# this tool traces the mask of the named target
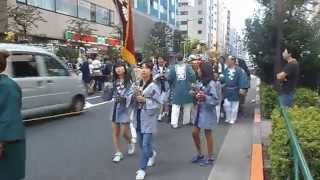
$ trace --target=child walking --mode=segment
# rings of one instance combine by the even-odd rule
[[[219,102],[219,101],[213,75],[213,69],[210,63],[202,63],[200,66],[199,75],[199,79],[197,83],[196,88],[193,92],[194,98],[196,99],[196,103],[197,109],[195,114],[193,131],[192,132],[193,139],[197,152],[196,156],[192,157],[192,163],[200,163],[201,166],[213,165],[214,161],[213,154],[213,140],[212,129],[217,125],[216,112],[216,106]],[[204,130],[206,139],[207,147],[207,154],[205,157],[201,147],[201,143],[200,134],[201,130]]]
[[[112,119],[112,130],[113,142],[115,149],[115,153],[112,161],[116,163],[120,162],[124,157],[123,153],[121,151],[120,145],[120,141],[121,131],[123,131],[123,136],[128,143],[128,154],[130,155],[134,154],[135,150],[135,145],[132,141],[132,138],[130,130],[130,122],[129,107],[131,100],[132,95],[131,86],[131,80],[130,76],[127,71],[126,64],[120,61],[114,65],[113,72],[114,76],[113,83],[113,97],[114,103]]]
[[[146,175],[146,171],[147,167],[153,166],[155,162],[156,152],[153,147],[153,143],[154,139],[153,135],[156,133],[157,119],[159,111],[161,104],[160,87],[153,82],[152,73],[152,63],[147,62],[142,64],[141,75],[141,81],[137,84],[133,86],[134,102],[133,106],[134,108],[135,125],[137,133],[138,140],[141,150],[141,156],[140,158],[139,169],[136,173],[136,180],[143,180]]]

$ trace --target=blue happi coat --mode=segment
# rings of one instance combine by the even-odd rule
[[[152,82],[146,88],[142,90],[142,95],[145,97],[146,101],[142,106],[137,105],[137,103],[133,97],[132,105],[131,103],[133,109],[134,115],[134,123],[133,123],[136,129],[142,133],[156,133],[157,129],[157,119],[160,111],[160,107],[162,103],[162,99],[160,95],[161,94],[159,86],[156,83]],[[137,87],[132,87],[132,89],[136,88]]]
[[[197,110],[194,115],[194,125],[202,129],[210,129],[214,128],[217,123],[216,106],[220,103],[218,94],[216,84],[214,81],[210,81],[206,86],[202,85],[204,84],[200,82],[197,83],[200,88],[205,92],[206,96],[205,101],[203,102],[198,102],[196,103],[197,107],[196,108]]]
[[[223,84],[223,93],[224,99],[226,99],[230,101],[239,101],[240,95],[240,89],[244,89],[248,88],[248,80],[247,76],[241,68],[237,67],[233,68],[228,68],[224,71],[223,76],[221,79],[221,81]]]
[[[193,98],[190,93],[191,88],[191,84],[195,82],[196,78],[195,73],[190,65],[184,64],[176,64],[170,68],[168,76],[168,82],[169,80],[172,96],[172,104],[182,105],[185,104],[191,103],[193,102]]]
[[[125,86],[124,82],[119,80],[115,80],[117,81],[113,84],[113,101],[114,105],[113,108],[113,112],[112,121],[116,123],[129,123],[130,121],[130,108],[129,108],[131,103],[133,92],[132,94],[131,84],[132,83],[130,83]],[[126,99],[124,102],[115,102],[115,98],[118,96],[122,96],[127,98]]]

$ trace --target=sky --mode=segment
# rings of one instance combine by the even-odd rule
[[[255,8],[257,8],[258,7],[256,1],[257,0],[224,0],[227,7],[231,12],[231,28],[236,28],[239,32],[243,29],[245,28],[245,21],[248,17],[252,17],[252,16],[254,13]]]

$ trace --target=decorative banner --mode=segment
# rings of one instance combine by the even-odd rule
[[[123,28],[123,36],[124,46],[121,50],[121,54],[123,59],[127,61],[130,64],[136,64],[135,53],[134,47],[133,28],[133,23],[132,4],[132,0],[114,0],[114,2],[117,8],[122,22]]]
[[[94,35],[81,35],[81,34],[70,31],[66,31],[65,38],[67,40],[73,41],[75,42],[90,43],[95,44],[108,45],[117,46],[115,45],[120,45],[120,40],[112,38],[112,37],[107,38],[107,37],[98,36]]]

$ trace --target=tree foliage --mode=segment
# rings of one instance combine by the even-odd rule
[[[68,25],[68,30],[71,31],[81,34],[91,34],[95,31],[96,31],[95,29],[91,28],[89,23],[86,20],[82,19],[70,19],[69,21],[68,19],[69,27]]]
[[[181,48],[182,47],[185,40],[185,36],[184,35],[181,31],[177,30],[175,30],[173,36],[173,51],[175,52],[179,52]]]
[[[319,30],[320,24],[318,15],[312,19],[310,19],[312,13],[308,8],[310,3],[314,1],[298,0],[286,0],[284,7],[283,20],[283,32],[284,36],[281,40],[281,44],[283,48],[288,48],[293,50],[293,53],[300,63],[301,73],[301,81],[302,85],[313,87],[315,86],[314,80],[317,72],[320,68],[320,60],[319,56],[320,52],[320,46]],[[273,79],[272,75],[274,62],[276,58],[275,56],[276,52],[276,46],[277,18],[276,20],[274,1],[268,0],[258,0],[264,6],[263,13],[257,14],[252,18],[246,20],[246,43],[250,54],[253,60],[257,64],[259,75],[263,81],[270,83]]]
[[[167,24],[162,22],[157,22],[159,23],[155,23],[154,28],[151,30],[148,41],[145,43],[144,48],[144,55],[146,58],[153,57],[151,56],[156,57],[161,56],[167,58],[169,55],[169,51],[172,50],[173,46],[173,31]]]
[[[10,30],[19,34],[23,35],[24,38],[27,39],[28,32],[32,30],[34,28],[38,28],[38,22],[48,22],[41,16],[41,12],[38,9],[31,6],[21,5],[17,5],[19,6],[9,7],[8,9],[8,13],[9,19],[12,19],[11,23],[9,23],[9,28]]]

